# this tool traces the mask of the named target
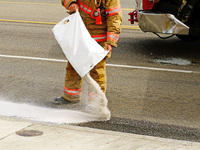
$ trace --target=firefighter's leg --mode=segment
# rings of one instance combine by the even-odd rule
[[[106,59],[104,59],[98,63],[90,72],[91,77],[98,83],[101,88],[101,89],[105,94],[106,92],[107,81],[106,72]]]
[[[107,83],[106,68],[106,61],[107,57],[110,57],[111,53],[110,54],[97,64],[90,72],[91,77],[98,83],[102,91],[106,94]],[[95,103],[95,98],[97,93],[93,90],[95,89],[90,89],[88,86],[88,98],[89,104],[93,104],[94,101]]]
[[[98,83],[101,88],[101,90],[105,93],[106,93],[107,83],[106,68],[106,60],[111,57],[111,51],[107,56],[94,67],[90,72],[91,77]],[[105,48],[105,44],[107,43],[103,42],[102,43],[98,43],[104,48]],[[88,93],[91,94],[93,93]]]
[[[82,88],[82,79],[77,73],[68,61],[68,64],[66,68],[65,84],[64,89],[64,93],[63,97],[69,101],[74,102],[79,102],[81,98]]]
[[[81,78],[76,72],[69,62],[68,63],[68,64],[66,68],[65,87],[64,85],[64,95],[62,97],[58,97],[53,100],[53,103],[57,105],[59,105],[71,103],[76,103],[80,101],[82,89],[82,80]]]

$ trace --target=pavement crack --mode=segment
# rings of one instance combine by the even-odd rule
[[[16,131],[6,135],[6,136],[0,138],[0,141],[7,138],[8,137],[14,134],[17,134],[15,133],[21,130],[23,130],[30,127],[34,125],[35,124],[31,124],[21,129],[17,130]]]

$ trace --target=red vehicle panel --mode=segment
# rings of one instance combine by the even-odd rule
[[[143,10],[151,10],[154,4],[153,1],[145,0],[143,0]]]

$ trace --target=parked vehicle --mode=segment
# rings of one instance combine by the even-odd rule
[[[138,22],[140,29],[145,32],[151,32],[156,34],[160,37],[161,37],[159,33],[166,34],[170,34],[172,35],[166,37],[172,37],[170,36],[175,35],[180,39],[189,41],[194,40],[199,40],[200,38],[200,0],[135,0],[136,4],[136,9],[132,12],[129,13],[130,17],[129,21],[130,21],[132,25],[134,22]]]

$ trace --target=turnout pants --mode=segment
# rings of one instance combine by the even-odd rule
[[[70,63],[68,62],[66,69],[65,84],[64,89],[64,93],[63,97],[68,100],[74,102],[79,102],[81,98],[82,88],[82,79],[77,73]],[[109,58],[110,58],[111,54],[110,52],[106,57],[95,66],[90,72],[91,77],[100,85],[101,89],[105,94],[106,92],[107,83],[106,68],[106,59]],[[106,42],[102,42],[100,43],[99,44],[103,47],[105,47]],[[93,94],[91,93],[87,93],[90,95],[87,97],[92,97]]]

